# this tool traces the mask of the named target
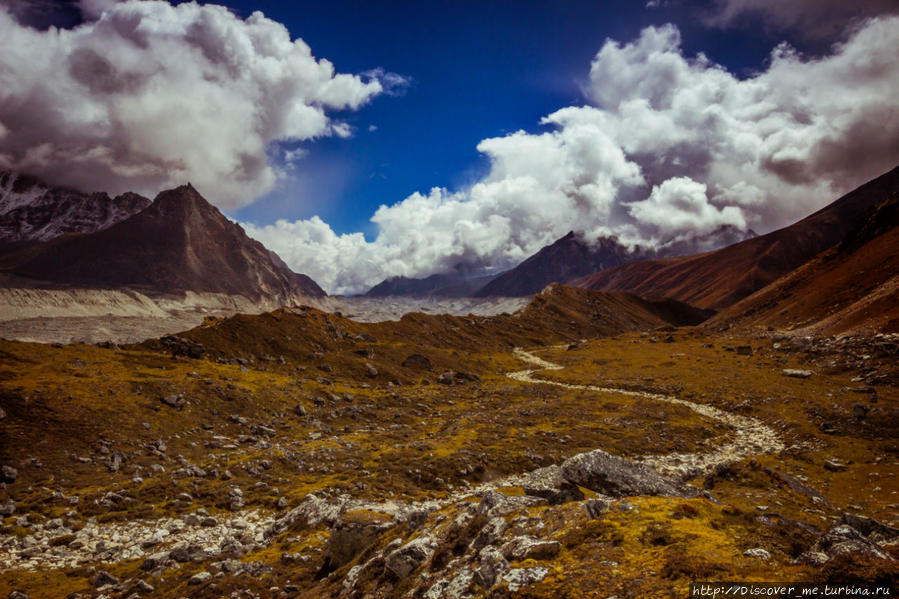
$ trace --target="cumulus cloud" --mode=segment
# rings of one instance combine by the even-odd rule
[[[747,17],[759,17],[770,26],[780,29],[795,29],[811,38],[826,38],[840,33],[849,21],[881,15],[892,14],[899,14],[899,4],[894,0],[868,0],[858,1],[836,0],[716,0],[711,14],[708,19],[711,24],[725,27],[734,25]]]
[[[899,42],[899,17],[871,19],[827,56],[807,59],[785,44],[773,50],[767,70],[742,80],[703,56],[687,57],[681,52],[679,31],[673,26],[648,27],[630,44],[608,40],[593,59],[586,88],[589,105],[563,108],[541,120],[548,130],[539,134],[521,132],[482,141],[477,148],[490,159],[490,173],[469,188],[453,192],[441,188],[414,194],[392,206],[381,206],[372,218],[378,234],[370,243],[360,234],[337,235],[321,219],[277,223],[263,227],[247,226],[249,233],[282,255],[294,269],[309,274],[332,293],[359,292],[391,275],[424,276],[458,267],[499,269],[511,266],[572,229],[584,231],[590,236],[615,235],[629,244],[658,245],[721,226],[764,232],[790,223],[829,203],[838,195],[899,163],[899,62],[894,59]]]
[[[32,173],[55,183],[114,192],[133,190],[148,194],[190,180],[222,208],[235,208],[268,193],[281,175],[278,142],[300,142],[330,135],[349,136],[352,128],[329,115],[335,110],[356,110],[382,92],[399,93],[405,79],[379,69],[362,75],[339,74],[328,60],[317,60],[302,39],[292,40],[287,28],[257,12],[242,20],[222,6],[145,0],[78,0],[79,7],[87,21],[75,28],[40,31],[19,22],[8,7],[0,6],[0,162],[0,167]]]
[[[628,211],[639,223],[676,236],[691,233],[702,235],[728,225],[742,230],[746,230],[746,223],[740,208],[733,206],[726,206],[719,208],[709,203],[706,192],[708,187],[687,177],[673,177],[654,187],[648,198],[628,204]]]

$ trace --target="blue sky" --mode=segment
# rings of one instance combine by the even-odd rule
[[[701,25],[700,18],[708,10],[693,6],[647,8],[640,2],[482,2],[461,0],[428,2],[223,2],[244,16],[257,9],[288,27],[292,35],[309,43],[315,56],[333,61],[338,71],[356,73],[379,67],[410,77],[412,82],[404,96],[375,98],[367,107],[341,115],[356,128],[352,138],[324,138],[297,144],[310,152],[296,167],[294,179],[259,201],[232,214],[239,220],[263,224],[281,218],[292,220],[319,215],[339,234],[362,230],[369,238],[374,230],[368,219],[380,204],[394,204],[416,191],[426,192],[434,186],[455,189],[469,185],[488,169],[487,160],[474,149],[480,140],[520,130],[540,131],[539,119],[561,107],[586,103],[582,89],[593,57],[606,39],[631,40],[647,25],[674,22],[682,30],[685,55],[701,52],[740,75],[762,68],[771,49],[786,33],[759,26],[757,19],[743,27],[723,29]],[[798,39],[793,43],[811,50],[820,45]]]

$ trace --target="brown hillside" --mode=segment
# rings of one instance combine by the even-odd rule
[[[65,236],[46,243],[33,245],[5,255],[0,266],[12,274],[29,279],[54,283],[107,287],[134,287],[160,293],[187,291],[238,294],[251,298],[271,297],[288,298],[295,294],[321,297],[325,293],[308,277],[294,273],[260,243],[248,237],[240,226],[230,221],[189,185],[160,193],[148,208],[108,229],[87,235]]]
[[[645,296],[668,297],[706,309],[724,309],[798,267],[844,239],[847,234],[858,227],[872,208],[899,190],[899,167],[847,194],[826,207],[791,226],[711,252],[685,257],[645,261],[611,268],[573,281],[574,286],[607,291],[625,291]]]
[[[330,368],[364,377],[367,363],[373,365],[384,375],[399,380],[417,379],[421,372],[400,366],[415,348],[428,347],[427,356],[436,372],[447,370],[481,370],[471,351],[506,351],[516,346],[577,341],[589,337],[614,335],[630,331],[645,331],[664,326],[696,325],[709,315],[675,301],[653,302],[629,294],[596,292],[552,284],[538,295],[520,312],[489,317],[407,314],[398,321],[361,324],[336,314],[328,314],[312,308],[284,309],[261,315],[237,315],[226,319],[214,320],[177,336],[203,346],[210,357],[226,361],[269,362],[276,368],[282,357],[289,363],[302,363],[318,367],[327,353]],[[141,345],[150,349],[166,349],[166,340],[153,340]]]
[[[899,332],[899,257],[895,254],[899,243],[899,194],[877,208],[863,226],[848,236],[845,241],[786,276],[739,302],[707,323],[717,329],[734,327],[769,326],[816,335],[830,335],[848,332]]]

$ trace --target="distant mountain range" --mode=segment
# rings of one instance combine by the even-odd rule
[[[572,231],[550,245],[544,247],[512,269],[498,274],[475,277],[453,273],[433,275],[422,279],[399,277],[388,278],[371,289],[366,295],[379,297],[395,295],[461,297],[486,297],[495,296],[518,297],[536,294],[552,282],[566,283],[583,276],[615,266],[658,257],[675,256],[715,249],[756,236],[752,230],[743,231],[731,226],[723,226],[709,233],[667,242],[657,249],[638,246],[630,248],[622,244],[614,237],[603,237],[591,242],[581,234]]]
[[[70,233],[91,233],[105,229],[147,208],[152,203],[149,199],[134,193],[126,193],[113,198],[102,192],[86,194],[72,189],[53,187],[44,184],[35,178],[7,171],[0,171],[0,242],[45,241]]]
[[[495,279],[497,275],[475,276],[468,276],[457,273],[437,274],[424,278],[392,277],[383,281],[369,290],[365,295],[369,297],[408,296],[435,296],[455,298],[472,296],[486,284]]]
[[[240,295],[253,300],[276,300],[290,304],[295,297],[323,297],[325,293],[310,277],[292,272],[282,260],[260,243],[248,237],[240,226],[230,221],[200,195],[190,184],[160,193],[152,202],[130,193],[111,200],[104,194],[83,194],[50,188],[27,178],[27,185],[15,184],[22,178],[11,178],[4,206],[14,206],[5,213],[22,215],[29,224],[0,251],[0,269],[18,285],[58,285],[94,288],[130,288],[152,294],[166,294],[190,292]],[[54,210],[53,198],[60,198],[60,204]]]

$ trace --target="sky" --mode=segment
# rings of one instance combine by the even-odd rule
[[[574,228],[593,238],[612,234],[627,244],[658,246],[710,233],[723,226],[762,233],[793,222],[899,162],[899,6],[892,0],[849,3],[833,0],[673,0],[586,2],[259,2],[175,3],[133,0],[0,0],[0,133],[0,166],[40,176],[49,182],[114,193],[132,190],[149,195],[190,180],[206,197],[299,272],[307,273],[331,293],[358,293],[391,276],[423,276],[446,271],[494,272],[510,267]]]

